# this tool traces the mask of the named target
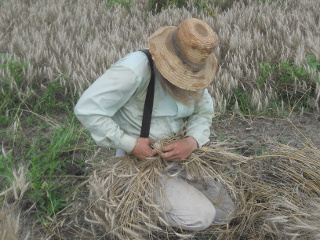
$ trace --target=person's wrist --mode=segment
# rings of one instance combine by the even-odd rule
[[[194,150],[198,148],[198,144],[194,137],[190,136],[188,136],[186,137],[191,144],[193,149]]]

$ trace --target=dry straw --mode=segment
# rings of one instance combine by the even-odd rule
[[[23,203],[23,199],[25,192],[28,188],[30,183],[26,181],[25,167],[20,167],[17,171],[15,170],[12,171],[13,178],[12,185],[0,193],[0,239],[3,240],[29,239],[31,231],[30,232],[30,227],[32,223],[27,223],[26,219],[26,215],[28,211],[22,211]]]
[[[259,157],[246,157],[234,153],[229,143],[213,143],[194,152],[189,160],[182,164],[189,179],[200,179],[205,176],[209,176],[213,179],[219,179],[237,204],[237,215],[230,224],[218,226],[214,225],[208,229],[197,233],[184,232],[168,227],[161,217],[161,210],[153,200],[154,192],[159,185],[158,178],[165,174],[165,164],[159,157],[142,162],[131,156],[110,159],[95,166],[97,169],[92,176],[90,182],[90,208],[87,220],[91,223],[93,228],[102,235],[109,235],[121,239],[159,239],[180,237],[181,238],[196,234],[196,236],[214,236],[218,239],[228,239],[233,240],[241,237],[249,239],[317,239],[320,233],[319,228],[320,214],[316,211],[319,210],[320,178],[318,172],[320,168],[320,151],[312,145],[306,145],[302,148],[296,148],[271,142],[269,142],[270,153]]]
[[[164,213],[162,209],[155,201],[154,197],[161,188],[161,178],[173,176],[170,172],[170,164],[162,159],[159,155],[144,161],[139,160],[132,155],[128,155],[121,157],[113,157],[101,162],[101,155],[99,155],[100,163],[94,164],[94,171],[89,181],[90,197],[90,205],[86,219],[91,224],[91,228],[102,235],[110,238],[121,239],[163,239],[167,236],[176,236],[182,238],[190,238],[194,234],[171,228],[163,217]],[[182,171],[185,171],[187,179],[197,181],[209,177],[213,179],[219,179],[229,190],[234,192],[232,184],[224,179],[210,164],[210,160],[217,159],[213,156],[220,155],[229,156],[239,160],[244,160],[247,158],[224,151],[218,151],[219,147],[216,147],[216,152],[210,155],[213,149],[209,147],[203,147],[193,153],[189,160],[182,163]],[[174,139],[159,141],[154,144],[156,149],[161,153],[161,147]]]
[[[90,204],[89,213],[86,220],[91,223],[93,228],[98,228],[95,226],[100,226],[99,230],[104,235],[118,239],[148,239],[152,237],[152,233],[156,231],[165,232],[158,226],[160,209],[154,201],[153,197],[157,188],[161,188],[159,180],[161,177],[162,165],[160,159],[154,159],[145,161],[141,161],[129,156],[107,159],[96,167],[100,170],[95,171],[89,181],[90,195]]]

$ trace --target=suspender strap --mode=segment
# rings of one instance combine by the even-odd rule
[[[149,83],[145,101],[144,106],[143,116],[141,129],[140,136],[140,137],[144,138],[148,138],[149,136],[151,121],[152,112],[154,96],[154,88],[155,76],[153,64],[153,61],[148,49],[142,49],[144,50],[139,50],[146,54],[148,58],[151,71],[151,78]]]

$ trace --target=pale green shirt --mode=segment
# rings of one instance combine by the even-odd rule
[[[129,153],[133,150],[140,135],[140,131],[142,120],[142,115],[147,89],[151,74],[147,56],[142,51],[138,51],[129,54],[118,61],[112,66],[85,91],[79,100],[74,110],[75,114],[80,121],[90,132],[93,138],[99,146],[121,149]],[[150,131],[150,138],[155,140],[168,138],[181,131],[185,121],[187,120],[185,136],[192,136],[200,146],[209,141],[210,127],[212,123],[213,111],[213,101],[207,90],[200,91],[201,98],[193,104],[187,106],[175,100],[163,89],[156,76],[155,83],[154,101]]]

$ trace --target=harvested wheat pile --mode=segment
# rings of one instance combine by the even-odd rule
[[[153,197],[157,188],[159,188],[160,184],[159,180],[162,174],[163,166],[162,162],[160,158],[143,161],[140,161],[132,156],[123,156],[125,157],[112,158],[105,161],[97,166],[99,170],[95,171],[89,181],[90,185],[90,205],[91,205],[87,219],[90,223],[101,226],[100,231],[109,236],[114,236],[118,239],[144,239],[143,234],[149,235],[156,230],[161,230],[158,225],[159,214],[161,210],[154,201]]]
[[[160,156],[152,157],[145,161],[140,160],[131,155],[126,155],[122,157],[113,157],[94,165],[95,170],[92,175],[89,181],[90,197],[90,206],[86,220],[91,223],[92,227],[103,236],[113,237],[117,239],[159,239],[159,233],[164,239],[164,236],[178,236],[182,238],[190,238],[193,234],[186,232],[182,232],[177,229],[172,229],[162,216],[163,212],[160,206],[154,200],[156,193],[161,187],[160,178],[165,175],[170,176],[170,163],[162,160]],[[210,166],[210,159],[214,159],[214,155],[208,155],[213,149],[209,147],[205,147],[200,149],[191,156],[189,160],[182,163],[182,167],[186,174],[187,179],[192,180],[200,180],[206,177],[210,177],[213,179],[219,178],[232,192],[232,185],[224,180],[221,174],[217,173],[215,169]],[[241,156],[225,152],[221,152],[217,151],[216,154],[223,154],[241,160],[247,159]],[[163,145],[163,142],[157,142],[158,146]]]
[[[231,174],[224,174],[225,178],[232,182],[236,190],[237,201],[239,208],[238,216],[233,225],[228,228],[219,230],[220,234],[218,239],[238,239],[238,235],[246,239],[318,239],[320,235],[319,225],[320,221],[319,215],[320,177],[319,173],[320,167],[320,151],[310,143],[301,148],[296,148],[272,142],[267,144],[270,149],[270,153],[266,155],[253,157],[243,161],[231,159],[234,170]],[[216,168],[220,168],[213,162]]]
[[[182,164],[186,171],[189,178],[209,176],[222,182],[237,204],[238,212],[236,217],[229,225],[214,226],[198,233],[183,232],[169,227],[161,217],[161,210],[153,200],[155,190],[159,185],[158,178],[165,173],[166,163],[158,157],[145,161],[140,161],[129,155],[118,158],[111,158],[102,163],[95,165],[95,170],[90,180],[90,207],[87,213],[87,220],[98,236],[108,236],[117,239],[154,239],[165,238],[172,239],[190,237],[194,234],[198,236],[214,236],[219,239],[318,239],[320,234],[319,225],[320,220],[319,207],[320,177],[318,173],[320,168],[320,153],[318,149],[308,145],[300,149],[273,143],[269,143],[271,150],[268,155],[256,157],[246,157],[232,153],[233,149],[226,143],[213,143],[194,152],[191,158]]]

